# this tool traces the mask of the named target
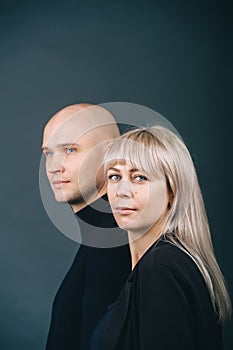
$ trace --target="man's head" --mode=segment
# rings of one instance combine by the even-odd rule
[[[60,202],[69,202],[72,206],[74,211],[78,211],[89,203],[93,202],[97,198],[104,193],[104,177],[102,167],[105,146],[108,141],[119,136],[119,131],[113,116],[105,109],[99,106],[87,104],[76,104],[64,108],[54,115],[46,125],[44,129],[42,149],[46,159],[46,171],[50,184],[55,196],[56,200]]]

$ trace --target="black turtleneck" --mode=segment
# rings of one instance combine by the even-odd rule
[[[105,196],[88,206],[77,213],[76,214],[81,229],[82,243],[67,274],[61,284],[54,299],[53,305],[51,322],[47,341],[46,350],[86,350],[90,349],[90,341],[92,333],[98,322],[105,312],[108,305],[114,302],[118,296],[124,284],[129,273],[131,265],[129,247],[127,243],[127,235],[119,229],[109,209],[105,209],[109,206]],[[112,248],[107,248],[110,246],[116,246]]]

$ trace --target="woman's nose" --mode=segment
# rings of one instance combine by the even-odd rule
[[[132,184],[128,181],[123,180],[125,181],[121,181],[117,184],[116,195],[119,197],[131,197],[133,193],[133,188]]]

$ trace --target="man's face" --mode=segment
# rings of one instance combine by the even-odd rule
[[[45,129],[42,148],[46,158],[46,171],[51,187],[58,202],[68,202],[75,205],[84,202],[84,199],[89,199],[93,196],[96,196],[96,188],[101,188],[103,179],[102,173],[98,171],[102,161],[102,155],[99,147],[95,145],[95,138],[96,130],[88,131],[88,125],[85,121],[81,122],[76,120],[69,120],[57,125],[47,125]]]

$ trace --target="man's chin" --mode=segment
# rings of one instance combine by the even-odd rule
[[[84,202],[84,199],[82,198],[70,198],[67,200],[68,204],[72,206],[73,205],[78,205]]]
[[[55,200],[59,203],[67,203],[67,201],[66,197],[55,196]]]
[[[63,203],[68,202],[69,198],[68,200],[67,196],[64,195],[66,194],[59,192],[61,193],[57,192],[58,193],[54,192],[54,196],[56,201],[60,203]]]
[[[56,201],[60,203],[67,203],[71,205],[73,205],[83,203],[84,199],[82,197],[78,196],[74,196],[74,194],[70,195],[65,195],[65,193],[58,193],[54,192],[54,196]]]

